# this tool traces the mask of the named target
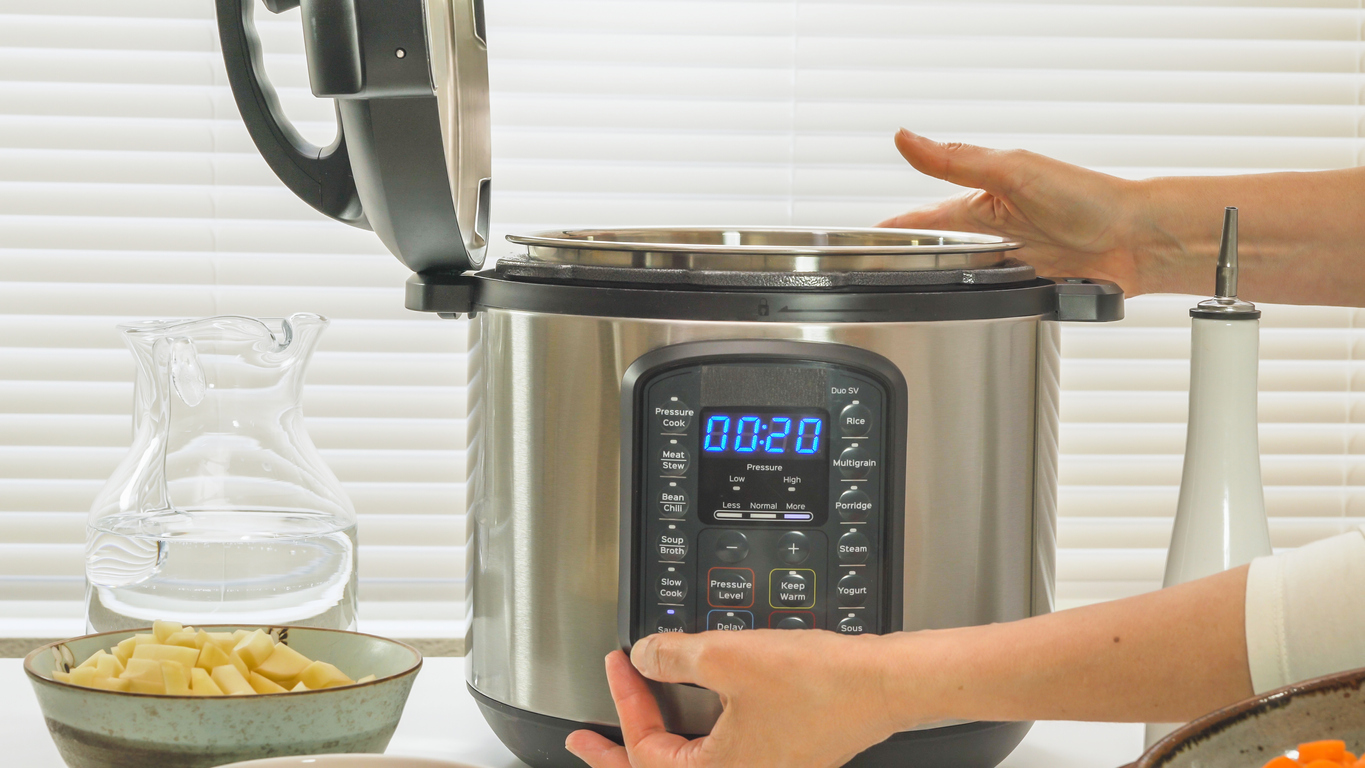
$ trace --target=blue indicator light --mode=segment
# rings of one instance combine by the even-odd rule
[[[775,414],[734,412],[726,413],[711,413],[706,416],[702,447],[703,453],[738,455],[761,453],[770,456],[797,455],[813,457],[822,452],[822,440],[825,417],[809,415],[805,414]]]
[[[712,415],[707,421],[703,450],[709,452],[723,452],[727,446],[731,420],[728,416],[720,415]]]
[[[802,418],[799,424],[795,450],[799,454],[814,454],[818,452],[823,423],[822,419],[810,418]],[[803,441],[809,440],[805,443],[803,448]]]
[[[735,440],[735,451],[742,453],[752,453],[757,449],[761,419],[756,416],[744,416],[739,419]],[[746,425],[749,429],[746,435]]]
[[[673,609],[667,609],[667,614],[671,615],[675,614],[675,610]]]
[[[792,420],[784,416],[774,416],[771,421],[771,429],[765,442],[764,451],[771,454],[783,454],[786,450],[786,439],[790,435]]]

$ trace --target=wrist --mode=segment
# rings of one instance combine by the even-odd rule
[[[1198,178],[1161,177],[1127,182],[1128,237],[1125,246],[1130,252],[1134,273],[1135,295],[1147,293],[1207,293],[1210,289],[1199,277],[1212,277],[1212,259],[1218,248],[1219,229],[1200,225],[1215,219],[1203,209],[1208,208],[1199,192]],[[1216,222],[1221,222],[1221,208],[1217,208]],[[1200,271],[1199,266],[1210,267]]]
[[[924,724],[952,718],[952,682],[959,676],[943,653],[944,639],[954,630],[926,630],[917,632],[902,632],[874,637],[877,643],[873,675],[879,686],[876,699],[889,733],[902,732]]]

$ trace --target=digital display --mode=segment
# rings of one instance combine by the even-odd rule
[[[757,411],[753,409],[703,409],[702,414],[702,450],[704,455],[756,458],[812,459],[824,455],[823,443],[827,438],[827,417],[823,411]]]

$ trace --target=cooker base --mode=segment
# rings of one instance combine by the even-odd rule
[[[898,734],[860,754],[846,765],[853,768],[994,768],[1007,757],[1022,740],[1032,726],[1031,722],[980,722]],[[618,727],[579,723],[515,708],[487,697],[470,686],[469,690],[494,733],[520,760],[535,768],[577,768],[583,764],[564,749],[564,741],[571,732],[582,729],[592,730],[620,743],[622,735]]]

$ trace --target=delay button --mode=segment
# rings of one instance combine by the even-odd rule
[[[707,629],[713,631],[739,631],[753,628],[753,614],[749,611],[729,611],[713,610],[708,613],[707,620]]]
[[[877,462],[863,449],[855,446],[845,449],[838,458],[833,461],[834,466],[838,468],[843,478],[848,479],[862,479],[867,477]]]
[[[751,608],[754,601],[754,572],[747,568],[736,568],[714,567],[708,571],[708,601],[711,607],[738,608]]]
[[[870,435],[872,416],[871,412],[866,406],[859,404],[851,404],[842,409],[839,419],[839,426],[843,435],[847,437],[864,437]]]
[[[869,591],[868,582],[862,577],[856,574],[850,574],[843,577],[836,586],[836,592],[838,599],[838,604],[843,607],[859,607],[865,605]]]
[[[837,547],[838,558],[841,563],[852,564],[865,563],[869,557],[870,549],[870,544],[866,536],[856,531],[852,531],[845,534],[838,540]]]

